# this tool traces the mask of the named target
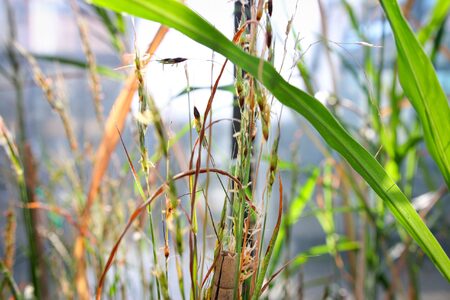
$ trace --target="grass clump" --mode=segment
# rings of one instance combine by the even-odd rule
[[[82,69],[90,84],[87,88],[93,101],[93,115],[99,125],[100,141],[80,141],[76,117],[70,117],[67,103],[38,57],[18,43],[13,29],[8,41],[9,65],[0,69],[15,89],[17,105],[18,142],[0,117],[0,138],[18,187],[17,199],[6,214],[4,256],[1,261],[0,296],[21,299],[27,296],[27,288],[15,279],[17,227],[24,226],[30,250],[28,258],[34,298],[62,298],[239,299],[289,298],[307,295],[311,287],[319,286],[323,298],[341,298],[344,292],[358,299],[376,299],[379,293],[391,297],[420,296],[420,268],[427,256],[444,278],[449,280],[450,261],[434,234],[442,231],[445,206],[440,200],[448,195],[446,135],[441,131],[449,124],[447,99],[433,68],[441,41],[430,32],[444,34],[445,21],[437,9],[432,10],[430,20],[416,36],[395,2],[381,1],[383,31],[379,40],[369,41],[362,22],[348,0],[340,3],[354,34],[360,41],[341,44],[330,40],[327,6],[319,0],[320,40],[306,47],[294,25],[294,12],[281,25],[287,30],[280,34],[275,14],[278,4],[271,1],[235,2],[236,31],[229,39],[180,1],[157,0],[151,1],[93,0],[94,6],[71,2],[84,56],[84,61],[48,57],[44,59]],[[22,69],[26,70],[58,118],[68,142],[69,158],[61,163],[49,149],[47,158],[36,161],[32,138],[26,134]],[[225,57],[221,63],[211,62],[211,87],[191,86],[192,75],[197,73],[192,58],[184,57],[157,57],[155,53],[169,30],[170,26]],[[154,93],[158,87],[145,76],[154,65],[183,75],[187,85],[178,96],[186,100],[184,126],[178,130]],[[117,76],[118,71],[99,64],[88,30],[91,15],[97,19],[120,64],[130,64],[132,70],[125,76]],[[134,25],[122,12],[161,23],[145,53],[124,42]],[[308,55],[321,45],[331,78],[330,91],[322,91],[321,76],[310,65]],[[218,117],[220,110],[216,108],[220,90],[233,94],[235,115],[231,120]],[[123,84],[107,115],[105,76],[109,75]],[[234,139],[233,150],[221,150],[220,126],[226,120],[237,126],[226,139]],[[306,263],[318,261],[319,257],[330,265],[329,271],[313,279],[304,269]],[[349,101],[342,85],[353,85],[365,106]],[[297,237],[310,231],[320,231],[320,242],[309,245]],[[415,185],[421,174],[429,174],[439,182],[424,180],[420,195]],[[398,60],[388,62],[386,48],[395,42]],[[203,102],[190,94],[195,90],[206,90],[207,96]],[[439,101],[430,103],[428,77]],[[320,158],[311,161],[302,151],[305,146]],[[134,98],[137,104],[132,122],[126,123]],[[296,73],[306,92],[289,82]],[[235,69],[232,83],[225,82],[228,75],[231,62]],[[9,26],[14,27],[12,6],[8,6]],[[346,47],[350,44],[357,47],[358,60]],[[386,21],[392,27],[394,40],[385,31]],[[336,61],[340,63],[345,80],[338,77]],[[288,107],[294,112],[292,123],[287,123]],[[433,55],[428,54],[423,45],[433,44]],[[23,220],[16,218],[16,207],[23,211]],[[318,134],[312,132],[301,115],[316,129]],[[132,52],[130,61],[126,61],[126,51]],[[435,7],[447,8],[439,0]]]

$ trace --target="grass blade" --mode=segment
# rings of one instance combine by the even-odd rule
[[[426,145],[431,155],[439,167],[448,186],[450,186],[450,136],[448,132],[450,121],[450,110],[446,96],[440,84],[431,62],[416,38],[414,33],[402,14],[396,0],[382,0],[381,3],[392,28],[397,48],[398,57],[399,75],[400,82],[404,91],[417,113],[420,119],[423,128]]]
[[[5,265],[1,259],[0,261],[0,274],[2,274],[4,276],[8,283],[10,287],[14,299],[19,300],[23,299],[22,294],[21,294],[17,284],[14,279],[11,273]]]
[[[308,201],[311,199],[315,189],[317,179],[319,175],[319,169],[315,168],[305,183],[302,187],[297,197],[291,202],[284,218],[275,243],[273,253],[273,257],[269,271],[269,273],[273,273],[277,264],[281,257],[282,247],[285,242],[286,235],[288,230],[299,220]]]
[[[267,247],[266,251],[258,276],[255,289],[253,294],[252,299],[255,300],[259,299],[259,297],[262,291],[263,282],[265,277],[266,272],[269,265],[270,259],[274,249],[274,245],[276,241],[279,230],[280,229],[282,213],[283,193],[283,187],[281,177],[279,174],[279,208],[277,220],[272,236]]]
[[[278,275],[284,270],[289,267],[293,269],[297,268],[301,265],[305,264],[311,257],[316,257],[321,255],[330,254],[332,250],[326,245],[317,245],[319,246],[314,246],[307,250],[297,255],[296,257],[289,261],[284,265],[269,278],[262,288],[263,293],[267,288]],[[337,243],[335,249],[333,250],[341,252],[350,251],[356,251],[360,249],[359,243],[355,241],[343,240]]]
[[[60,56],[50,55],[46,55],[31,53],[37,60],[41,60],[54,62],[72,66],[78,68],[83,69],[87,69],[88,65],[85,61],[74,58]],[[122,80],[126,78],[124,75],[106,66],[96,64],[96,71],[100,75],[116,80]]]
[[[450,1],[446,0],[438,0],[433,9],[431,13],[430,19],[427,24],[421,28],[417,35],[418,40],[421,44],[425,44],[431,36],[441,25],[445,20],[448,13],[450,9]]]
[[[307,262],[309,258],[326,254],[332,254],[335,250],[340,252],[345,251],[351,251],[358,250],[360,246],[358,242],[352,241],[341,241],[336,244],[334,248],[330,248],[330,246],[326,244],[312,247],[308,250],[304,252],[299,254],[294,258],[292,263],[292,267],[297,267]]]

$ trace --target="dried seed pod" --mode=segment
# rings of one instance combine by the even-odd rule
[[[202,128],[202,121],[201,116],[197,108],[194,105],[194,127],[199,135],[200,135]],[[206,137],[204,136],[202,140],[202,145],[203,147],[208,148],[208,142]]]
[[[253,85],[254,85],[252,79],[250,79],[249,86],[250,84],[249,92],[246,98],[246,102],[249,108],[250,112],[254,112],[255,104],[255,97]]]
[[[193,110],[194,116],[194,128],[198,131],[196,132],[200,132],[202,124],[201,119],[201,115],[195,105],[194,107],[194,112]]]
[[[164,250],[164,255],[167,260],[168,256],[169,258],[170,252],[168,245],[165,245]]]
[[[268,13],[270,17],[272,16],[273,8],[273,2],[272,0],[268,0],[267,5],[267,7]]]
[[[265,141],[267,141],[269,137],[269,128],[268,124],[264,121],[262,119],[262,130],[263,136]]]
[[[245,96],[244,85],[241,79],[236,82],[236,92],[238,99],[239,107],[242,109],[244,105],[245,101]]]
[[[271,48],[272,40],[272,28],[271,24],[270,19],[271,18],[267,17],[266,24],[266,45],[269,49]]]
[[[261,113],[261,119],[263,135],[264,139],[267,141],[269,137],[270,117],[270,109],[269,105],[266,104],[262,112]]]
[[[135,62],[135,73],[139,83],[139,87],[144,87],[144,80],[142,74],[142,65],[138,54],[136,54],[134,62]],[[143,100],[140,96],[140,102],[143,102]]]
[[[197,108],[196,107],[195,105],[194,107],[194,116],[196,120],[200,122],[200,114]]]
[[[255,91],[256,99],[260,112],[262,112],[263,111],[267,101],[266,102],[266,97],[264,91],[262,90],[261,89],[258,83],[255,83],[254,87]]]
[[[258,105],[260,112],[264,112],[264,110],[267,105],[267,99],[265,93],[259,93],[261,94],[257,95],[257,99]]]
[[[275,173],[277,168],[278,158],[277,151],[278,153],[279,135],[274,141],[273,143],[271,156],[270,165],[270,172],[271,172]]]
[[[251,141],[253,142],[255,140],[257,133],[257,127],[255,123],[253,123],[251,127]]]
[[[285,32],[286,35],[290,35],[289,34],[291,30],[292,23],[292,19],[288,21]]]
[[[271,153],[270,166],[269,185],[272,186],[274,182],[277,169],[278,159],[278,149],[280,137],[279,127],[278,129],[276,138],[275,139],[273,142]]]
[[[259,21],[261,20],[263,13],[263,8],[262,1],[264,0],[259,0],[260,2],[258,6],[257,11],[256,20]]]

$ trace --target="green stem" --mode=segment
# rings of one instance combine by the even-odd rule
[[[18,300],[23,299],[23,298],[17,284],[14,279],[12,275],[5,265],[4,264],[2,260],[0,260],[0,272],[5,278],[8,282],[10,286],[11,291],[13,295],[14,299]]]

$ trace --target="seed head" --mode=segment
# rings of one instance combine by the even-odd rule
[[[194,107],[194,116],[197,121],[200,121],[200,114],[197,108],[196,107],[195,105]]]

